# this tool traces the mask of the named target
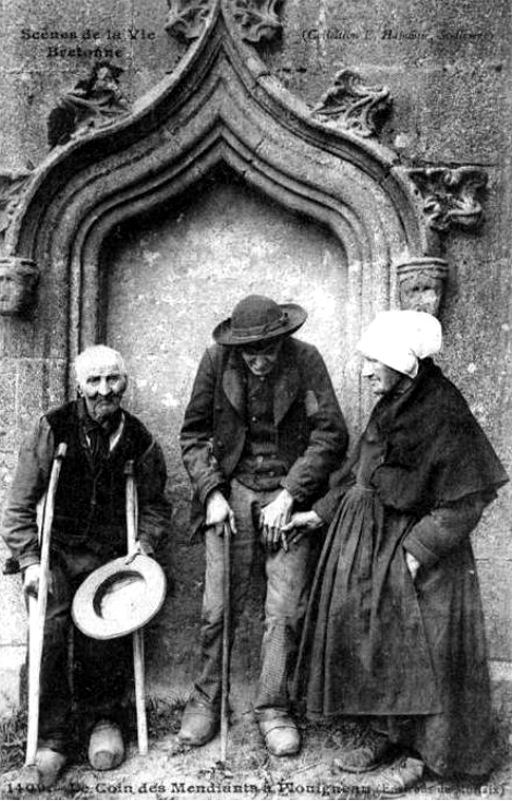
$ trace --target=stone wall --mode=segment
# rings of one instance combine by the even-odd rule
[[[441,316],[446,336],[440,363],[463,392],[508,469],[512,471],[511,324],[510,214],[512,207],[510,104],[510,25],[508,0],[496,0],[489,6],[473,0],[427,3],[411,0],[348,2],[286,0],[282,9],[282,37],[259,48],[271,74],[300,99],[315,107],[341,68],[355,68],[369,84],[388,86],[393,102],[392,113],[385,118],[380,140],[398,152],[404,166],[478,166],[489,174],[484,223],[478,230],[451,229],[443,238],[443,254],[450,266],[450,277]],[[103,258],[107,279],[106,339],[124,352],[134,376],[126,403],[150,425],[165,446],[171,476],[170,491],[175,507],[175,551],[178,585],[150,639],[165,646],[150,648],[154,684],[163,683],[163,663],[171,653],[176,687],[184,688],[193,671],[197,654],[195,646],[201,591],[201,546],[188,544],[186,523],[188,488],[177,450],[177,434],[198,359],[214,325],[243,293],[257,289],[305,304],[311,315],[302,335],[322,349],[342,404],[348,355],[342,344],[346,261],[342,246],[329,230],[276,204],[225,172],[211,177],[196,196],[183,201],[173,212],[112,231]],[[1,171],[29,169],[47,157],[46,120],[59,95],[86,76],[93,57],[108,57],[124,69],[119,85],[130,102],[139,102],[181,63],[188,46],[165,30],[168,9],[165,0],[147,0],[134,11],[132,2],[12,0],[2,6],[0,65],[2,81]],[[36,414],[64,399],[65,343],[56,338],[52,305],[58,305],[61,289],[42,283],[38,309],[31,320],[0,319],[2,373],[0,451],[0,487],[3,497],[11,479],[20,440]],[[493,661],[512,663],[510,564],[512,556],[509,488],[485,515],[475,538]],[[16,577],[0,577],[4,618],[15,623],[0,628],[1,661],[13,665],[23,650],[24,616]],[[238,676],[249,676],[258,651],[252,614],[242,626]],[[346,409],[354,439],[361,425],[356,413]],[[5,693],[11,701],[16,694],[16,678]]]

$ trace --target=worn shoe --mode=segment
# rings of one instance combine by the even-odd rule
[[[391,745],[386,735],[374,731],[370,729],[365,729],[360,735],[358,740],[353,747],[341,750],[340,755],[333,760],[334,764],[339,770],[359,773],[371,770],[381,763]]]
[[[50,788],[55,784],[66,763],[67,759],[65,755],[48,747],[39,747],[36,753],[36,765],[38,773],[39,781],[45,788]]]
[[[210,705],[202,703],[192,698],[187,705],[183,714],[180,730],[178,734],[179,741],[184,744],[197,747],[204,745],[213,739],[219,729],[220,722],[218,713]]]
[[[420,783],[424,769],[424,764],[421,759],[410,757],[401,757],[389,765],[375,771],[371,774],[367,774],[361,782],[365,790],[381,795],[383,797],[391,797],[403,794]]]
[[[400,795],[420,783],[425,766],[422,760],[411,757],[403,757],[387,767],[376,772],[381,775],[375,776],[378,791],[390,795]]]
[[[89,739],[88,758],[90,763],[93,768],[100,771],[113,769],[120,765],[124,758],[124,746],[121,731],[117,724],[107,720],[101,720],[95,726]]]
[[[260,731],[264,738],[266,747],[270,754],[278,757],[295,755],[299,752],[301,744],[300,735],[296,725],[291,717],[283,713],[276,713],[271,716],[267,715],[259,718],[258,723]]]

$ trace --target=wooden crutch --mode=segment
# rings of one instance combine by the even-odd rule
[[[55,498],[62,461],[65,456],[67,448],[66,443],[60,443],[54,456],[46,498],[44,505],[40,541],[40,575],[37,599],[32,596],[28,598],[29,612],[29,660],[28,683],[28,715],[26,757],[25,768],[36,768],[36,759],[39,727],[40,681],[49,580],[50,560],[50,543],[54,512]]]
[[[136,711],[138,743],[139,754],[144,755],[148,754],[148,738],[145,699],[144,650],[144,633],[142,628],[133,633],[133,653]],[[132,459],[125,464],[126,486],[126,511],[128,556],[134,556],[137,546],[137,528],[138,514],[137,493],[134,475],[134,464]]]
[[[225,764],[227,751],[228,726],[229,710],[228,706],[229,692],[229,663],[230,620],[231,616],[230,601],[230,574],[231,564],[230,551],[231,529],[229,522],[225,522],[223,528],[223,625],[222,658],[221,703],[221,726],[220,730],[221,738],[221,762]]]

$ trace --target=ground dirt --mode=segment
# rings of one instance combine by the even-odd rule
[[[177,737],[184,701],[158,698],[147,703],[150,740],[149,754],[144,757],[138,754],[136,740],[128,743],[126,760],[117,770],[96,773],[88,766],[84,743],[75,751],[72,762],[53,789],[44,791],[28,781],[23,765],[25,716],[23,711],[0,727],[0,754],[1,760],[0,799],[145,799],[230,799],[332,799],[390,798],[379,788],[378,771],[358,775],[340,772],[332,765],[336,753],[354,737],[354,724],[345,722],[327,727],[302,723],[303,747],[298,757],[276,758],[268,755],[248,704],[235,702],[229,733],[226,762],[220,762],[220,736],[200,749],[185,748],[179,744]],[[499,798],[512,801],[512,754],[509,745],[508,724],[500,725],[497,750],[499,767],[484,781],[444,781],[425,775],[421,784],[400,797],[422,799],[460,799]]]

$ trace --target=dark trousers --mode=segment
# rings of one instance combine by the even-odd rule
[[[266,583],[265,614],[265,626],[261,650],[261,664],[255,704],[256,715],[264,715],[267,710],[289,711],[288,684],[294,668],[307,602],[307,594],[311,572],[310,543],[306,536],[298,545],[292,544],[287,552],[282,549],[264,554]],[[224,610],[223,539],[211,528],[206,533],[206,569],[202,616],[202,672],[195,684],[194,698],[209,705],[217,713],[220,707],[221,687],[223,618]],[[235,629],[246,602],[252,572],[263,551],[257,526],[257,514],[259,509],[273,500],[280,491],[256,492],[233,480],[231,489],[230,504],[235,514],[237,533],[231,537],[231,591],[230,596],[231,628],[229,633],[230,653],[234,638]]]
[[[123,724],[122,702],[131,672],[131,639],[126,637],[107,641],[93,640],[73,627],[72,670],[68,670],[70,653],[71,605],[74,593],[80,584],[90,573],[105,562],[94,554],[84,552],[79,554],[70,554],[52,558],[51,573],[51,584],[46,615],[40,685],[39,746],[47,746],[66,754],[70,740],[71,709],[73,700],[81,717],[79,730],[87,732],[103,717]]]

